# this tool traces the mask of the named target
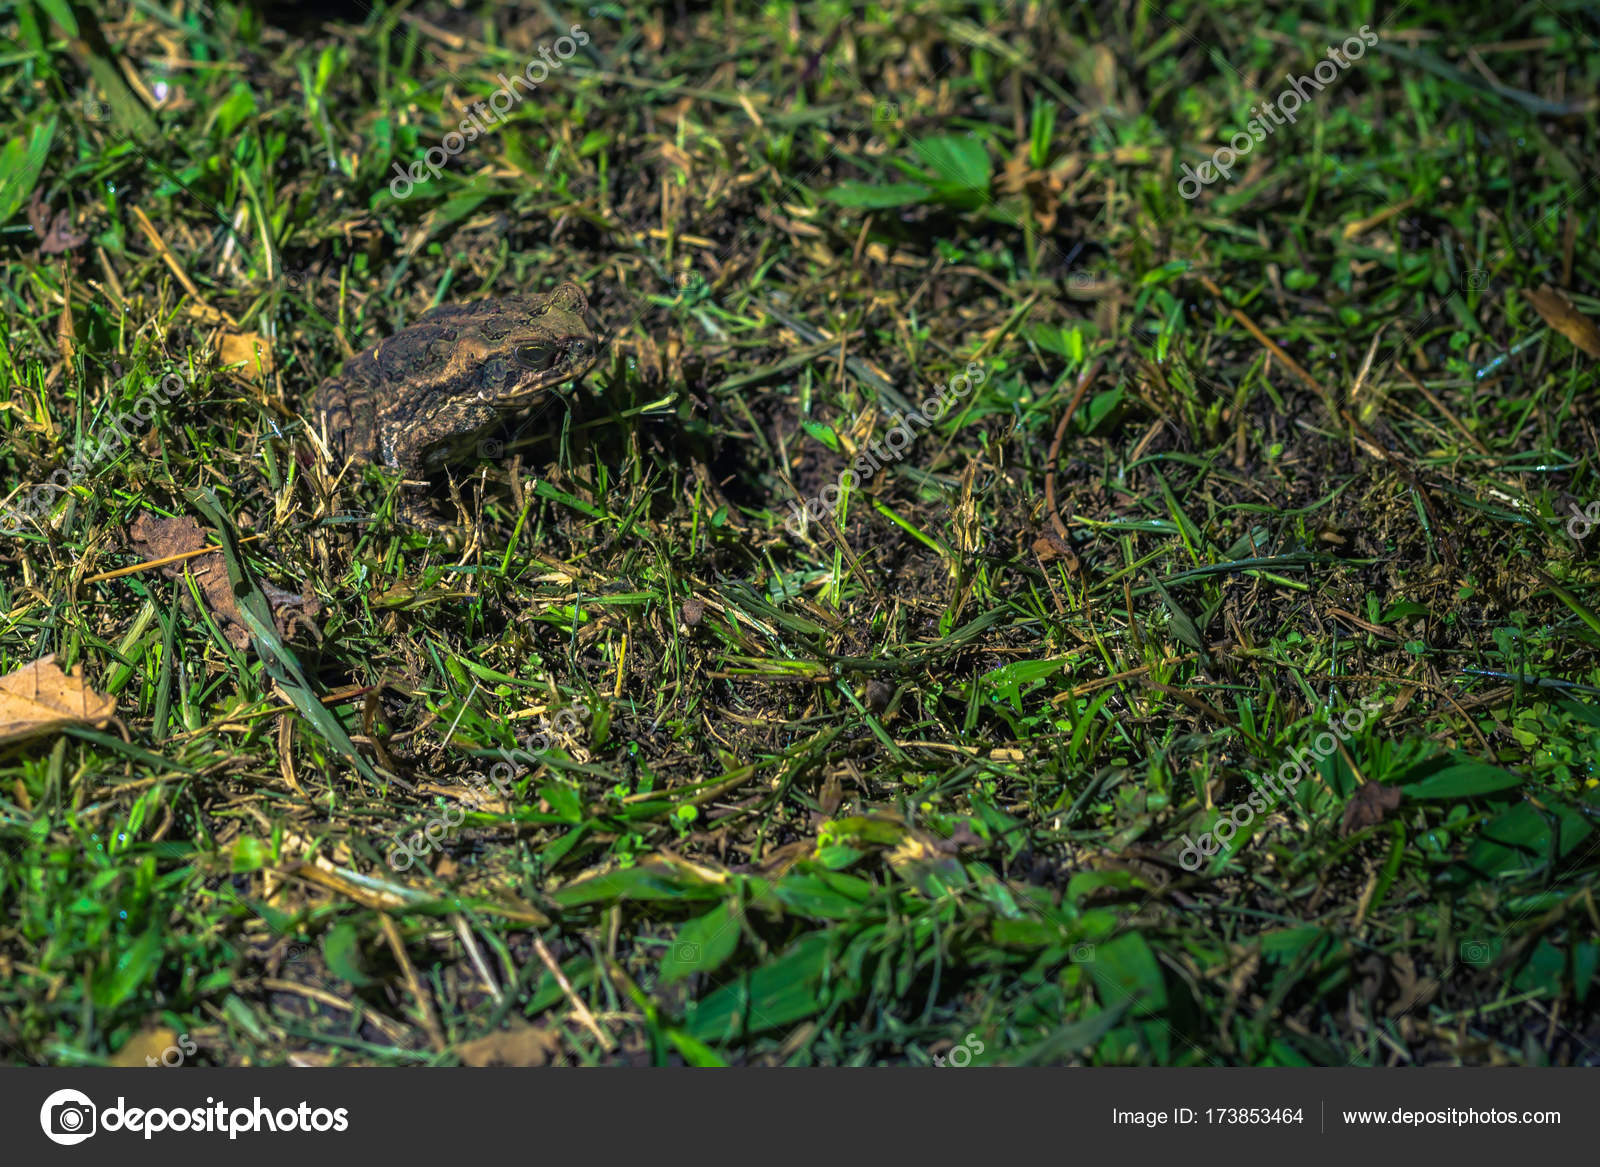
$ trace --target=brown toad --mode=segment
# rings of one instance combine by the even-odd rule
[[[547,294],[439,306],[426,312],[412,325],[347,361],[341,372],[320,384],[312,402],[334,458],[383,465],[414,480],[470,452],[484,433],[509,420],[530,415],[555,387],[583,376],[597,361],[597,340],[585,318],[588,306],[582,290],[568,281]]]

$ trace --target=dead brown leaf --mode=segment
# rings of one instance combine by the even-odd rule
[[[1559,332],[1589,356],[1600,360],[1600,330],[1592,320],[1579,312],[1564,293],[1547,284],[1535,291],[1524,290],[1523,295],[1549,326]]]
[[[249,633],[227,579],[226,567],[220,552],[213,551],[182,562],[162,565],[162,573],[170,578],[181,577],[186,567],[193,574],[212,613],[221,622],[224,635],[235,648],[244,648],[249,640]],[[142,512],[129,527],[131,550],[148,560],[161,560],[199,550],[207,545],[206,535],[192,517],[166,518]]]
[[[1053,530],[1045,528],[1040,537],[1034,541],[1031,548],[1044,564],[1057,559],[1064,560],[1069,571],[1075,574],[1078,570],[1080,561],[1067,543]]]
[[[272,353],[265,342],[257,332],[230,332],[223,332],[220,342],[220,352],[222,363],[229,365],[244,363],[244,367],[238,371],[239,375],[261,383],[273,368]]]
[[[81,664],[65,675],[55,663],[55,654],[49,654],[0,679],[0,743],[8,743],[50,733],[70,725],[102,726],[114,716],[115,698],[96,693],[84,683]]]
[[[558,1034],[542,1027],[526,1026],[514,1030],[496,1032],[458,1045],[455,1050],[465,1066],[475,1067],[535,1067],[550,1064],[561,1051],[562,1043]]]
[[[1412,958],[1402,953],[1372,952],[1353,964],[1352,970],[1360,974],[1359,996],[1365,1007],[1357,1011],[1355,991],[1351,993],[1352,1023],[1359,1028],[1365,1025],[1364,1014],[1373,1012],[1383,1002],[1382,1012],[1391,1017],[1401,1016],[1428,1004],[1439,993],[1440,983],[1436,978],[1420,976]]]
[[[1076,155],[1064,156],[1047,169],[1036,169],[1031,164],[1028,145],[1024,143],[1005,163],[998,181],[1000,193],[1007,195],[1023,195],[1028,199],[1041,231],[1048,233],[1055,228],[1063,191],[1067,185],[1083,168],[1083,159]]]
[[[1382,823],[1387,812],[1396,810],[1402,802],[1402,791],[1397,787],[1388,786],[1375,781],[1368,781],[1359,788],[1347,803],[1342,822],[1342,833],[1347,834],[1353,830]]]
[[[826,776],[819,792],[818,803],[824,819],[832,818],[844,801],[843,785],[839,772],[833,772]]]
[[[1115,107],[1117,100],[1116,54],[1106,44],[1096,44],[1091,49],[1092,62],[1090,68],[1090,75],[1092,79],[1092,91],[1087,97],[1090,103],[1096,106]]]
[[[1390,958],[1397,994],[1396,1000],[1386,1010],[1390,1016],[1408,1014],[1428,1004],[1439,992],[1442,983],[1436,978],[1420,976],[1411,957],[1402,953],[1392,953]]]
[[[186,569],[193,574],[209,607],[222,626],[223,634],[234,647],[242,649],[249,643],[249,633],[228,580],[225,562],[219,551],[211,551],[184,561],[162,565],[161,571],[169,578],[180,578]],[[193,552],[207,546],[207,535],[192,517],[165,518],[142,512],[129,527],[131,550],[149,560],[160,560]],[[313,622],[322,605],[312,595],[298,596],[261,581],[261,589],[267,598],[279,632],[288,638],[295,623],[309,628],[316,639],[321,637]]]
[[[30,224],[40,242],[38,249],[41,256],[53,255],[71,251],[82,245],[88,238],[87,234],[70,230],[71,214],[66,210],[57,211],[53,217],[37,191],[26,212]]]

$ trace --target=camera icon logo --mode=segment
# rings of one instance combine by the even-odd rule
[[[1096,947],[1093,943],[1084,942],[1075,945],[1071,951],[1071,960],[1076,963],[1094,963]]]
[[[1489,283],[1490,273],[1485,269],[1470,269],[1465,274],[1462,282],[1465,288],[1476,290],[1480,290],[1487,287]]]
[[[504,452],[504,443],[497,439],[487,439],[477,443],[477,456],[483,459],[496,460],[502,457]]]
[[[974,1034],[969,1033],[962,1042],[955,1045],[949,1050],[948,1055],[935,1055],[932,1060],[935,1066],[942,1068],[947,1067],[964,1068],[972,1063],[974,1056],[983,1054],[986,1048],[985,1043]]]
[[[1487,965],[1499,956],[1501,948],[1500,938],[1475,939],[1463,939],[1459,945],[1460,960],[1464,963],[1475,965]]]
[[[48,1096],[41,1107],[40,1120],[44,1135],[58,1145],[74,1145],[82,1142],[95,1134],[97,1129],[97,1107],[85,1094],[73,1089],[61,1089]]]
[[[700,962],[701,956],[701,948],[698,943],[688,942],[678,942],[674,949],[674,959],[678,962],[684,964],[696,964]]]
[[[892,126],[900,117],[900,107],[898,103],[885,101],[881,101],[875,104],[872,115],[872,123],[874,127],[881,128]]]

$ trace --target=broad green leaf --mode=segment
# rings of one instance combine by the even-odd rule
[[[1107,888],[1123,891],[1137,889],[1144,886],[1141,880],[1131,872],[1114,871],[1084,871],[1074,874],[1069,880],[1066,893],[1067,900],[1080,902],[1093,893]]]
[[[1031,116],[1029,158],[1030,165],[1036,169],[1043,169],[1049,161],[1053,133],[1057,118],[1057,108],[1054,103],[1036,97]]]
[[[26,142],[20,138],[11,140],[0,152],[0,225],[8,222],[27,202],[36,185],[45,162],[49,155],[57,121],[53,118],[35,127]]]
[[[271,1043],[274,1039],[268,1032],[251,1006],[236,994],[230,993],[223,1003],[221,1011],[225,1019],[255,1041],[264,1044]]]
[[[819,844],[814,858],[817,863],[830,870],[844,870],[859,860],[867,853],[846,844]]]
[[[327,92],[330,82],[339,76],[342,56],[341,49],[331,45],[324,48],[318,59],[313,88],[313,92],[320,98]]]
[[[334,926],[325,937],[322,945],[324,957],[330,969],[334,974],[358,987],[373,984],[372,979],[366,975],[361,951],[359,934],[355,926],[349,923],[341,923]]]
[[[91,997],[97,1007],[109,1011],[118,1008],[142,989],[154,974],[161,961],[163,950],[161,929],[153,926],[119,954],[109,974],[96,980]]]
[[[680,1030],[675,1028],[664,1029],[666,1037],[684,1058],[689,1065],[700,1068],[722,1068],[728,1064],[708,1046]]]
[[[1585,1000],[1597,968],[1600,964],[1600,944],[1584,941],[1573,946],[1571,953],[1571,972],[1574,988],[1574,995],[1580,1004]]]
[[[1009,919],[999,918],[991,923],[991,937],[994,943],[1003,947],[1026,948],[1040,948],[1059,942],[1063,936],[1063,929],[1055,923],[1033,919]]]
[[[1377,622],[1381,624],[1385,624],[1415,616],[1427,616],[1430,612],[1425,605],[1409,600],[1403,600],[1393,604],[1387,608]]]
[[[1591,726],[1600,727],[1600,708],[1571,699],[1564,698],[1555,703],[1559,708]]]
[[[1003,1058],[1007,1065],[1058,1065],[1079,1057],[1085,1050],[1090,1049],[1117,1024],[1129,1007],[1126,1001],[1109,1005],[1104,1009],[1060,1029],[1013,1057]]]
[[[824,423],[809,419],[803,419],[801,423],[802,427],[809,435],[835,452],[840,450],[840,440],[835,430],[830,426]]]
[[[595,904],[611,904],[628,900],[639,901],[691,901],[721,898],[724,894],[721,888],[688,877],[672,869],[654,864],[643,864],[638,866],[578,880],[556,891],[551,897],[556,906],[566,908]]]
[[[539,787],[539,796],[552,807],[552,812],[562,821],[574,824],[583,823],[584,817],[581,797],[577,790],[560,783],[548,783]]]
[[[732,1040],[749,1034],[784,1028],[820,1011],[829,1003],[822,989],[823,972],[829,967],[829,955],[834,935],[831,929],[809,932],[789,946],[775,961],[737,978],[690,1007],[687,1028],[691,1036],[709,1042]]]
[[[1282,963],[1291,964],[1298,960],[1304,951],[1325,934],[1322,928],[1312,925],[1307,926],[1272,930],[1261,934],[1260,941],[1262,955]]]
[[[856,182],[844,182],[823,193],[825,198],[841,206],[859,209],[882,209],[919,204],[928,201],[932,193],[928,187],[917,183],[872,184]]]
[[[1552,812],[1559,826],[1559,840],[1552,856],[1552,833],[1546,815],[1529,803],[1521,802],[1506,810],[1484,826],[1481,834],[1468,851],[1465,863],[1479,872],[1493,877],[1544,865],[1552,858],[1562,858],[1591,833],[1593,828],[1579,815],[1565,808],[1557,808]]]
[[[235,874],[256,871],[267,865],[271,860],[271,851],[269,846],[263,841],[250,836],[242,836],[234,843],[230,853],[230,872]]]
[[[800,916],[824,919],[848,919],[859,913],[871,890],[871,885],[865,881],[837,873],[789,874],[774,885],[773,894],[786,908]]]
[[[39,7],[68,35],[75,38],[81,35],[78,24],[67,0],[36,0]]]
[[[1521,785],[1522,780],[1519,776],[1487,763],[1471,760],[1462,760],[1413,784],[1403,786],[1407,799],[1459,799],[1473,797]]]
[[[702,916],[685,923],[664,956],[659,979],[662,984],[669,984],[685,978],[694,973],[711,973],[725,963],[737,949],[741,933],[739,918],[734,904],[724,903]]]
[[[1125,398],[1125,393],[1119,385],[1114,388],[1093,394],[1090,398],[1083,417],[1083,428],[1086,433],[1092,433],[1102,421],[1109,416],[1121,405]],[[1075,360],[1081,360],[1081,343],[1073,355]],[[1076,338],[1080,335],[1075,331],[1072,335]]]
[[[1164,1011],[1167,1004],[1167,995],[1160,967],[1143,936],[1135,932],[1129,932],[1095,945],[1092,956],[1091,971],[1106,1006],[1111,1009],[1127,1001],[1135,1015],[1146,1016]]]
[[[912,148],[929,172],[928,176],[940,201],[967,209],[974,209],[987,201],[992,169],[987,150],[976,138],[964,136],[943,136],[915,141]]]
[[[1023,913],[1010,889],[985,865],[974,863],[968,865],[967,871],[977,888],[981,900],[991,906],[997,915],[1002,918],[1019,919],[1024,918]]]
[[[430,217],[436,233],[442,228],[466,219],[476,211],[489,196],[480,190],[472,190],[447,199]]]
[[[223,138],[230,138],[241,124],[257,115],[258,109],[253,92],[250,87],[242,82],[236,82],[228,94],[217,107],[215,115],[215,124]]]
[[[1547,586],[1553,592],[1586,624],[1595,632],[1600,633],[1600,617],[1582,601],[1579,597],[1569,590],[1550,581]]]
[[[539,851],[540,862],[545,870],[552,870],[562,862],[573,848],[586,837],[591,829],[591,824],[586,823],[564,833]]]
[[[822,823],[818,831],[819,846],[851,841],[867,845],[897,846],[906,836],[908,830],[903,823],[885,818],[851,816]]]
[[[1565,952],[1548,941],[1542,937],[1512,981],[1512,987],[1523,992],[1536,992],[1553,999],[1559,997],[1563,975],[1567,962]]]
[[[1016,713],[1022,713],[1022,698],[1024,686],[1030,690],[1041,681],[1057,672],[1067,663],[1065,659],[1054,659],[1008,662],[983,675],[980,679],[980,685],[1009,701]]]
[[[1033,322],[1024,327],[1024,333],[1031,341],[1047,351],[1059,356],[1066,356],[1070,355],[1069,329],[1053,323]]]

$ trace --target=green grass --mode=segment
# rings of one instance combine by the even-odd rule
[[[1546,324],[1523,293],[1549,283],[1600,317],[1599,20],[1576,1],[1493,15],[1423,0],[1400,6],[915,4],[720,5],[664,20],[656,7],[361,6],[297,22],[240,5],[84,8],[42,1],[2,5],[0,357],[8,385],[0,482],[26,496],[172,373],[184,391],[0,542],[0,673],[52,652],[117,701],[118,724],[10,745],[0,757],[0,1037],[8,1063],[98,1065],[187,1034],[200,1064],[451,1064],[482,1059],[478,1038],[532,1024],[546,1057],[572,1064],[933,1064],[966,1042],[976,1064],[1596,1064],[1600,701],[1597,542],[1567,535],[1571,512],[1597,499],[1595,361]],[[333,476],[311,455],[310,394],[344,360],[440,302],[545,290],[570,277],[586,286],[608,349],[586,382],[432,484],[432,501],[472,532],[459,551],[393,524],[398,485],[379,471]],[[254,636],[239,648],[188,583],[136,565],[125,532],[139,514],[192,516],[221,534]],[[494,127],[400,200],[389,183],[577,19],[590,39]],[[1365,24],[1379,42],[1191,202],[1177,186],[1270,100]],[[972,366],[976,386],[798,535],[784,523],[920,402]],[[320,600],[314,630],[273,627],[260,581]],[[1185,866],[1184,847],[1241,805],[1254,809],[1226,852]],[[221,359],[225,339],[259,333],[274,359],[264,376]],[[460,823],[395,871],[396,843],[447,815]],[[1252,783],[1310,749],[1312,773],[1284,794]],[[1324,723],[1365,708],[1359,728],[1324,750]],[[1405,797],[1379,814],[1359,812],[1380,783]],[[471,785],[500,761],[508,792]]]

